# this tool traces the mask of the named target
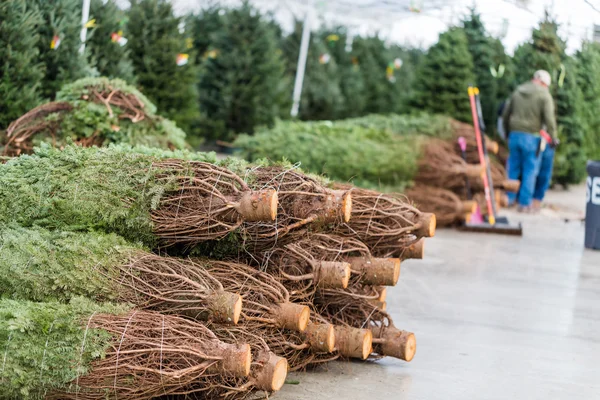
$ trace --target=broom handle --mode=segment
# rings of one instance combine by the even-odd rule
[[[486,140],[485,131],[485,125],[483,121],[482,110],[479,93],[479,89],[475,86],[475,95],[476,105],[478,113],[478,117],[480,122],[480,127],[483,151],[486,162],[486,169],[485,169],[487,176],[492,208],[490,212],[493,215],[494,221],[497,214],[495,197],[493,179],[491,172],[491,165],[485,141]]]
[[[479,120],[476,107],[475,100],[475,90],[472,86],[468,86],[468,93],[470,102],[474,126],[478,149],[478,152],[481,164],[485,167],[487,166],[483,150],[482,140],[481,133],[479,129]],[[495,216],[493,213],[491,197],[490,198],[489,184],[487,175],[487,171],[484,169],[482,175],[484,186],[484,190],[487,204],[490,214],[488,217],[488,221],[490,225],[495,225]]]

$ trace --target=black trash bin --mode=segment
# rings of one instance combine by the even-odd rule
[[[600,250],[600,161],[588,161],[587,168],[588,177],[586,183],[586,200],[585,237],[585,248]]]

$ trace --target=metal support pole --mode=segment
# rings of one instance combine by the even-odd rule
[[[90,0],[83,0],[82,13],[82,27],[80,35],[81,45],[79,49],[79,53],[83,54],[85,50],[85,45],[87,34],[87,29],[86,25],[89,19],[90,4]]]
[[[299,55],[297,66],[297,70],[293,94],[293,103],[291,111],[291,116],[295,118],[298,114],[301,96],[306,64],[310,40],[311,18],[312,8],[308,6],[303,24],[303,29]]]

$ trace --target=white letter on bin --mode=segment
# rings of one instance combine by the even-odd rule
[[[592,182],[591,195],[591,200],[592,204],[596,205],[600,205],[600,177],[594,177]]]
[[[586,180],[586,204],[590,202],[591,200],[591,193],[592,179],[589,175]]]

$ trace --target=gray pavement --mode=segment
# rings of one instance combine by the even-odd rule
[[[539,215],[522,215],[503,210],[512,222],[523,221],[524,237],[462,233],[452,230],[441,230],[426,243],[426,259],[404,261],[398,286],[388,291],[388,308],[398,328],[414,331],[417,338],[417,353],[411,364],[390,358],[375,362],[332,363],[322,370],[290,374],[288,379],[299,383],[286,385],[276,398],[281,400],[336,399],[499,399],[600,399],[600,252],[583,250],[584,229],[581,221],[584,197],[583,187],[552,193],[547,198],[552,204]]]

